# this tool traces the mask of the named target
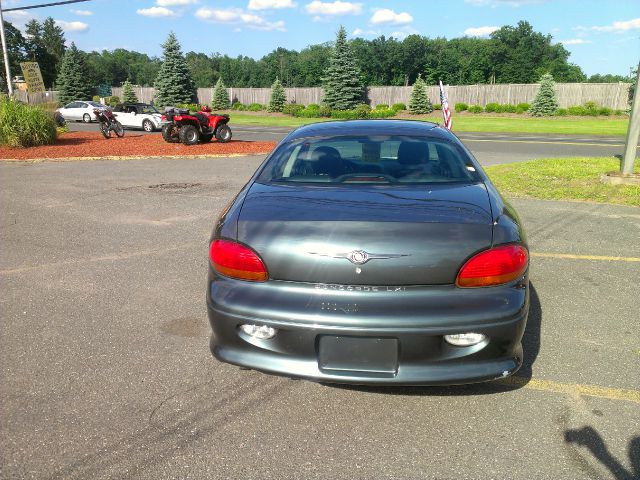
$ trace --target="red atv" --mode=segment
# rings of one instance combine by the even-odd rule
[[[171,143],[176,143],[181,142],[187,145],[193,145],[199,142],[210,142],[215,135],[217,142],[225,143],[231,140],[232,134],[231,130],[228,124],[230,117],[225,115],[211,113],[211,109],[204,105],[199,112],[192,114],[188,110],[171,107],[167,108],[162,118],[162,136],[165,141]]]

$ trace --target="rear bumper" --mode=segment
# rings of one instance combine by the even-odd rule
[[[356,287],[319,285],[272,281],[261,283],[242,282],[210,274],[207,298],[209,319],[212,329],[210,346],[213,355],[221,361],[271,373],[325,382],[359,384],[432,385],[472,383],[492,380],[513,374],[521,365],[523,356],[521,342],[527,319],[529,304],[528,282],[526,278],[518,285],[476,289],[460,289],[453,286],[410,287],[400,290],[390,287]],[[324,368],[319,360],[321,339],[325,337],[392,339],[397,346],[397,361],[394,369],[383,371],[365,368]],[[483,333],[488,338],[477,346],[455,347],[444,341],[443,335],[465,332]],[[257,323],[278,329],[277,335],[268,341],[251,338],[238,329],[244,323]]]

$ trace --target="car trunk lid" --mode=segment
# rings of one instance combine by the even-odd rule
[[[461,266],[473,253],[492,246],[492,215],[486,188],[482,183],[415,185],[401,187],[352,185],[329,186],[265,184],[256,183],[250,189],[242,207],[238,221],[238,240],[254,248],[265,262],[271,279],[322,284],[395,286],[453,284]]]

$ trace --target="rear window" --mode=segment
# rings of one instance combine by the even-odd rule
[[[471,160],[459,146],[447,141],[426,137],[390,136],[340,136],[307,138],[293,141],[281,146],[272,156],[260,175],[257,181],[261,183],[282,182],[340,183],[422,183],[473,182],[478,181],[479,177]]]

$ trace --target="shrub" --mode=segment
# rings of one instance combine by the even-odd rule
[[[500,107],[501,106],[497,103],[493,102],[489,103],[485,106],[485,111],[488,113],[496,113],[499,111]]]
[[[522,114],[526,112],[528,110],[518,105],[517,107],[516,105],[516,114]]]
[[[283,113],[289,115],[296,116],[297,113],[305,108],[304,105],[292,103],[293,104],[286,104],[283,108]]]
[[[322,117],[327,118],[331,116],[332,109],[329,106],[325,105],[321,105],[319,111],[319,116]]]
[[[406,106],[405,104],[400,102],[401,103],[396,103],[391,106],[391,109],[397,112],[406,110]],[[435,106],[434,107],[435,109]]]
[[[265,105],[257,103],[252,103],[248,105],[247,110],[250,111],[254,112],[266,110],[266,109]]]
[[[369,113],[369,118],[387,118],[394,117],[397,113],[395,110],[388,108],[385,109],[381,108],[380,109],[376,108],[377,109],[373,110]]]
[[[183,103],[181,104],[175,105],[175,107],[183,109],[186,109],[192,112],[196,112],[201,110],[201,105],[194,103]]]
[[[332,110],[331,114],[331,118],[335,119],[346,120],[350,120],[359,119],[355,110]]]
[[[456,103],[454,107],[455,112],[458,113],[468,110],[469,107],[468,104],[464,103]]]
[[[519,108],[522,112],[525,112],[529,110],[530,108],[530,104],[528,103],[519,103],[516,107],[516,112]]]
[[[568,109],[564,108],[558,108],[555,113],[556,116],[567,116],[569,113]]]
[[[364,119],[370,118],[369,117],[369,113],[370,115],[371,110],[370,106],[366,104],[359,104],[355,109],[355,113],[356,111],[357,118]]]
[[[100,97],[98,95],[94,95],[92,98],[93,101],[96,102],[100,102]]]
[[[233,104],[232,107],[233,110],[242,110],[243,104],[239,102],[237,102]]]
[[[117,96],[108,96],[110,97],[105,97],[105,104],[109,106],[114,107],[118,104],[121,103],[119,97]]]
[[[56,139],[56,126],[53,115],[36,106],[26,104],[12,100],[4,95],[0,97],[0,144],[12,147],[29,147],[33,146],[53,144]]]
[[[567,108],[568,114],[574,116],[585,116],[586,114],[586,109],[582,106],[571,106]]]
[[[385,109],[389,109],[389,105],[387,104],[378,104],[375,106],[375,110]]]
[[[434,104],[433,107],[434,110],[441,110],[442,106],[441,108],[441,104]]]
[[[482,113],[484,110],[482,106],[478,105],[473,105],[469,107],[468,110],[471,113]]]
[[[624,114],[623,110],[617,109],[613,111],[614,115],[619,116]]]
[[[300,110],[294,115],[298,117],[309,118],[320,118],[320,106],[316,104],[311,104],[306,107]]]
[[[607,107],[602,107],[598,109],[598,114],[601,115],[607,116],[611,115],[611,109]]]
[[[551,74],[547,73],[542,76],[540,80],[540,86],[529,111],[532,116],[546,116],[553,115],[559,107],[556,97],[555,90],[555,83]]]

